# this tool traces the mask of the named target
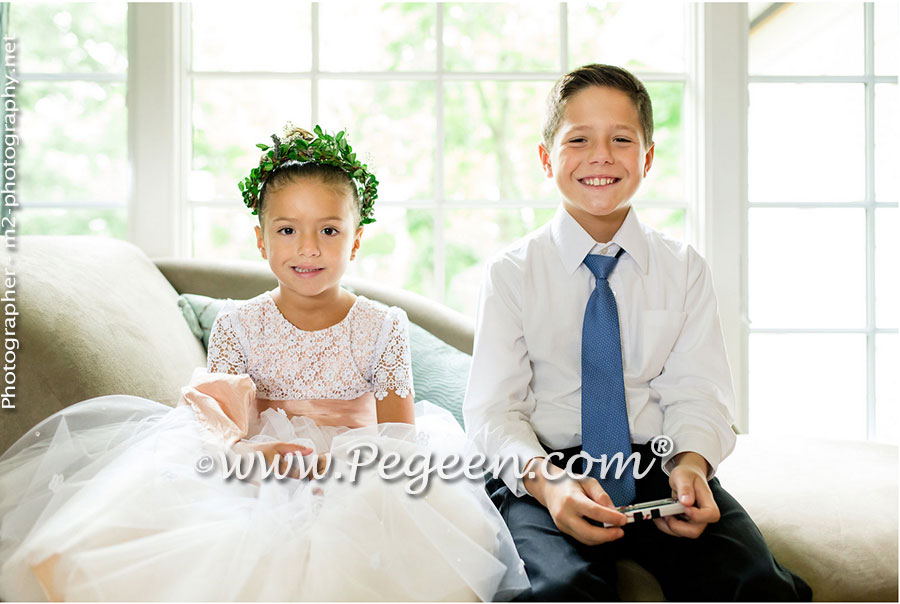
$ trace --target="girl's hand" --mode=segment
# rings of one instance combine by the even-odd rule
[[[272,442],[268,443],[255,443],[249,444],[250,448],[262,452],[266,462],[266,467],[272,467],[277,454],[279,457],[279,463],[277,469],[278,473],[282,474],[288,470],[288,463],[290,463],[290,471],[287,476],[293,478],[300,479],[299,464],[297,459],[289,459],[288,455],[295,455],[304,456],[313,453],[312,448],[296,444],[277,442]]]

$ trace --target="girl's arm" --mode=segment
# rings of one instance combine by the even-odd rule
[[[411,362],[409,344],[408,319],[405,312],[398,308],[391,308],[385,318],[376,348],[376,361],[372,373],[372,382],[375,390],[377,423],[396,422],[414,424],[414,398]]]
[[[394,391],[390,391],[386,397],[376,402],[376,411],[378,424],[385,423],[394,422],[414,424],[414,399],[412,393],[403,398],[399,397]]]
[[[235,323],[238,319],[233,305],[230,307],[226,307],[217,317],[211,330],[207,354],[208,358],[207,369],[209,373],[226,373],[235,375],[247,373],[247,362],[238,332],[239,327]]]

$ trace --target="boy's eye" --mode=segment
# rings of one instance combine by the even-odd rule
[[[586,141],[587,140],[583,137],[577,137],[572,139],[568,142],[575,143],[581,143]]]
[[[332,236],[338,234],[338,230],[332,227],[324,227],[321,232],[327,236]]]
[[[631,140],[627,138],[623,137],[616,137],[615,139],[614,137],[614,142],[623,142],[627,143],[631,142]]]
[[[286,235],[290,235],[294,233],[294,229],[291,227],[283,227],[276,232]]]

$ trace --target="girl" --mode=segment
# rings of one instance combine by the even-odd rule
[[[463,448],[466,438],[448,413],[414,405],[406,314],[340,288],[340,279],[359,248],[363,227],[370,218],[378,181],[358,161],[341,133],[333,137],[316,128],[315,135],[296,128],[264,150],[260,164],[240,185],[246,204],[259,216],[256,243],[278,281],[278,287],[239,305],[229,302],[217,318],[210,337],[207,371],[198,370],[176,408],[130,396],[106,396],[76,404],[40,423],[0,458],[0,598],[7,600],[448,600],[509,598],[529,586],[507,528],[478,482],[432,480],[423,495],[410,495],[407,482],[384,480],[372,469],[391,458],[402,462]],[[259,462],[244,479],[226,479],[210,465],[233,467],[237,454]],[[284,475],[286,479],[265,478],[267,464]],[[317,462],[312,481],[300,459]]]

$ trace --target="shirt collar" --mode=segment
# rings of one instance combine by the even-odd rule
[[[597,243],[572,217],[561,203],[551,222],[550,229],[551,238],[559,253],[565,269],[571,276],[583,262],[585,257]],[[633,208],[631,207],[622,225],[609,243],[614,243],[624,249],[626,253],[634,259],[643,273],[647,274],[649,262],[649,247],[646,236]]]

